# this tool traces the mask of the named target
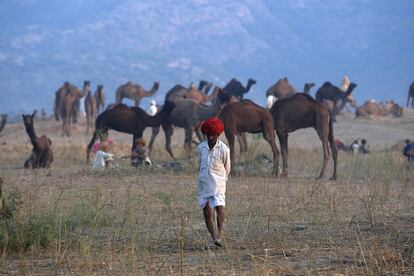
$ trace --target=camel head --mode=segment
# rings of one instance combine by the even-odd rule
[[[34,125],[33,124],[34,114],[31,115],[27,114],[22,114],[23,120],[24,123],[26,127]]]
[[[249,78],[247,85],[247,86],[251,86],[257,83],[256,80]]]
[[[315,83],[311,83],[313,82],[309,83],[305,83],[304,90],[303,92],[307,94],[309,93],[311,88],[315,86]]]
[[[348,88],[349,89],[347,89],[345,94],[348,96],[351,94],[355,87],[356,89],[357,85],[358,84],[354,83],[351,82]]]

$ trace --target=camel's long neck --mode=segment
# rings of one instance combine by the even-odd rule
[[[37,146],[37,137],[34,129],[33,124],[29,125],[26,125],[26,131],[30,139],[33,146]]]
[[[87,84],[86,83],[83,87],[82,91],[80,91],[79,96],[81,98],[85,96],[90,90],[90,86]]]
[[[253,83],[252,82],[248,82],[247,87],[245,89],[244,93],[245,93],[249,92],[251,88],[253,85]]]
[[[144,97],[150,97],[154,95],[157,91],[158,90],[155,84],[154,84],[150,91],[145,91],[144,93]]]
[[[218,89],[214,91],[211,95],[207,95],[206,97],[207,101],[211,101],[215,99],[216,98],[217,98],[219,91]]]
[[[345,94],[346,98],[347,97],[351,94],[354,88],[351,84],[346,91]]]

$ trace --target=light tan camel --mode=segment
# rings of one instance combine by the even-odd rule
[[[153,86],[150,91],[146,91],[141,85],[135,84],[131,82],[127,82],[126,84],[122,85],[117,89],[116,94],[116,102],[117,104],[121,103],[123,98],[128,98],[134,100],[135,104],[135,106],[139,106],[141,101],[143,97],[150,97],[152,96],[158,91],[159,87],[159,82],[154,82]]]
[[[62,136],[67,135],[65,136],[70,136],[71,126],[72,119],[76,119],[78,109],[76,106],[77,103],[79,103],[80,98],[84,97],[88,93],[90,89],[90,81],[84,81],[84,86],[81,92],[76,86],[72,85],[68,86],[64,96],[63,101],[60,105],[60,116],[62,119]],[[73,123],[76,123],[76,120],[73,120]],[[75,116],[75,118],[72,117]]]
[[[403,113],[403,109],[397,104],[391,100],[384,103],[377,104],[375,101],[367,101],[361,106],[357,108],[355,114],[356,114],[356,118],[360,117],[364,117],[373,119],[377,119],[391,114],[394,117],[402,117]]]
[[[188,99],[196,101],[197,103],[201,103],[201,104],[212,101],[212,100],[216,99],[219,93],[219,89],[216,87],[211,95],[207,95],[203,92],[193,87],[191,87],[188,91],[185,97]]]

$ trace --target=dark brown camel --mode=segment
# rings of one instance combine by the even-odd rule
[[[90,89],[90,81],[84,81],[83,88],[81,92],[76,86],[72,85],[66,86],[67,90],[65,92],[63,99],[60,104],[60,116],[62,119],[62,136],[67,135],[65,136],[70,136],[71,126],[71,122],[76,123],[76,119],[78,112],[79,108],[76,106],[79,104],[79,100],[87,94]]]
[[[86,115],[87,126],[86,133],[89,133],[89,131],[92,127],[93,129],[93,124],[97,115],[97,106],[96,99],[92,93],[93,92],[89,91],[85,98],[84,105],[84,107]]]
[[[234,78],[229,81],[229,82],[223,89],[225,92],[231,95],[238,97],[239,99],[243,99],[245,93],[249,92],[251,88],[255,83],[256,85],[256,81],[252,79],[249,79],[246,87],[244,87],[241,83],[241,82]]]
[[[97,112],[96,114],[100,114],[104,109],[105,101],[105,97],[104,86],[101,84],[97,86],[97,89],[94,94],[95,100],[96,100]]]
[[[185,137],[184,146],[187,151],[187,157],[190,157],[193,131],[195,130],[200,141],[204,139],[199,131],[199,126],[201,121],[217,115],[221,110],[224,105],[228,102],[229,96],[220,89],[217,99],[213,105],[206,107],[192,100],[180,98],[175,98],[175,107],[166,121],[162,125],[165,135],[165,139],[166,143],[165,147],[171,158],[175,159],[175,158],[171,149],[171,138],[173,134],[173,126],[184,128],[185,132]],[[159,128],[152,128],[152,134],[149,146],[149,151],[151,151],[155,139],[159,132]]]
[[[411,107],[414,108],[414,83],[413,81],[409,88],[408,92],[407,107],[409,107],[409,104],[411,98]]]
[[[243,100],[243,101],[232,103],[225,106],[218,116],[223,121],[225,128],[225,134],[230,147],[230,151],[232,170],[232,174],[236,173],[234,169],[235,159],[235,151],[234,149],[235,135],[239,136],[246,132],[253,133],[258,133],[262,132],[265,140],[270,144],[273,154],[273,159],[274,165],[272,174],[276,176],[279,174],[277,170],[278,166],[279,152],[275,143],[274,125],[272,115],[264,108],[256,104],[249,100]],[[243,142],[243,139],[239,140]]]
[[[63,85],[60,87],[58,89],[55,93],[54,113],[54,114],[56,122],[60,120],[60,112],[61,106],[63,103],[64,96],[65,96],[67,91],[70,87],[70,83],[67,81],[65,81]]]
[[[89,163],[90,150],[98,137],[102,140],[106,137],[109,129],[112,129],[121,132],[131,134],[133,135],[132,144],[132,150],[135,146],[134,142],[137,138],[141,138],[146,127],[155,127],[161,125],[168,117],[175,106],[173,102],[166,101],[161,112],[153,116],[148,115],[145,111],[138,107],[129,107],[124,104],[119,104],[112,108],[101,113],[97,118],[95,122],[95,131],[87,147],[87,162]]]
[[[135,84],[131,82],[127,82],[126,84],[122,85],[117,89],[116,94],[116,102],[117,104],[121,103],[123,98],[128,98],[134,100],[135,104],[135,106],[139,106],[140,102],[143,97],[150,97],[154,95],[158,90],[159,86],[159,82],[154,82],[153,86],[150,91],[146,91],[141,85]]]
[[[4,128],[7,123],[7,119],[8,115],[7,114],[3,114],[1,115],[0,128],[0,133],[2,132]]]
[[[334,116],[339,113],[340,110],[344,108],[347,102],[353,102],[353,100],[351,96],[351,94],[355,87],[358,85],[354,83],[350,83],[350,84],[346,91],[344,92],[339,88],[338,87],[333,85],[329,82],[325,82],[317,91],[315,95],[315,99],[319,102],[323,102],[328,100],[333,102],[333,104],[334,108],[333,108],[332,112]],[[341,101],[341,105],[337,105],[339,101]]]
[[[29,158],[24,162],[24,168],[30,168],[34,169],[39,168],[49,168],[53,160],[53,152],[51,146],[52,142],[47,136],[43,135],[39,137],[36,135],[33,124],[34,114],[30,115],[29,114],[25,115],[22,115],[26,130],[27,133],[33,146],[32,152]]]
[[[327,106],[314,100],[309,94],[299,93],[292,97],[278,100],[272,107],[270,111],[273,117],[275,129],[278,137],[281,149],[283,164],[282,176],[287,176],[288,172],[288,134],[299,129],[311,127],[315,128],[319,137],[322,142],[324,159],[319,178],[323,177],[327,163],[329,159],[329,151],[328,142],[330,146],[332,154],[334,166],[334,171],[331,179],[335,180],[337,176],[337,150],[335,146],[334,139],[332,116]]]

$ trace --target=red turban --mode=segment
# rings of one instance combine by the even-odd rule
[[[211,117],[202,123],[201,128],[201,132],[207,135],[217,135],[221,134],[224,130],[224,126],[221,120],[215,117]]]

